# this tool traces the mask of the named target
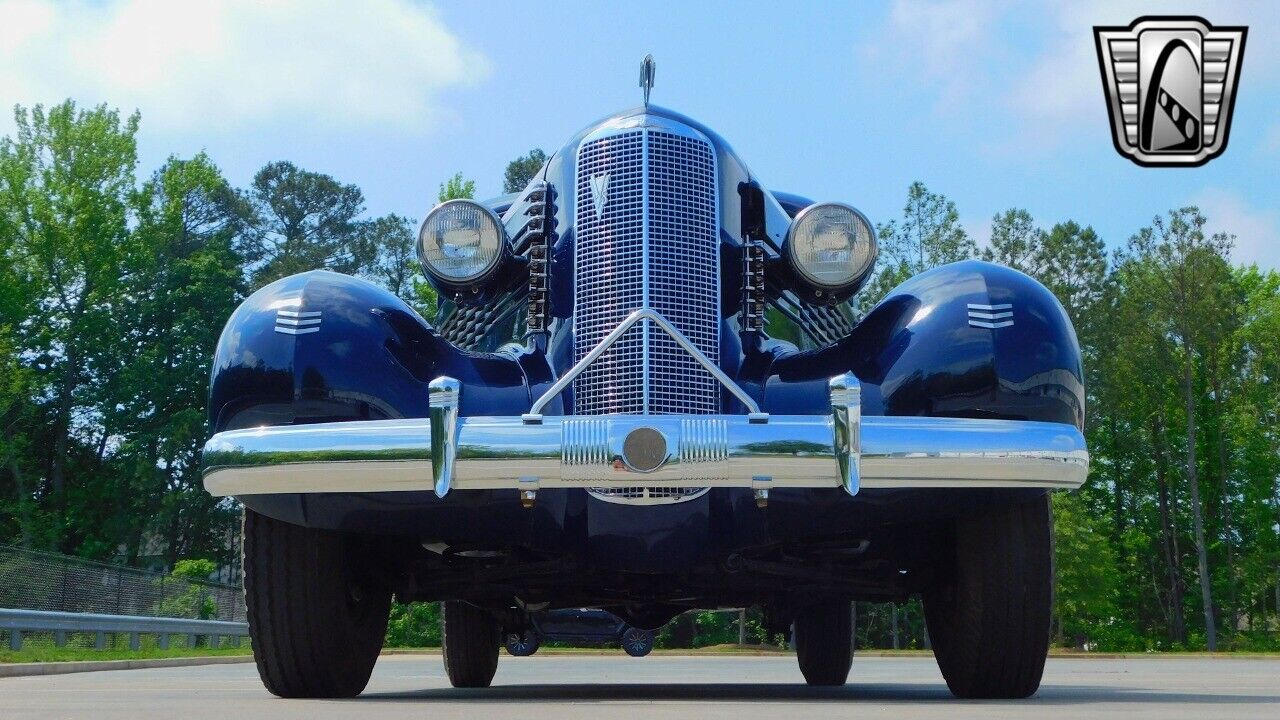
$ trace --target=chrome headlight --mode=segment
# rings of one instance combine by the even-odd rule
[[[791,265],[804,280],[819,290],[838,291],[846,289],[865,279],[875,262],[878,250],[875,233],[866,217],[852,207],[837,203],[819,203],[805,208],[797,214],[789,229],[786,242]]]
[[[488,274],[501,260],[507,241],[504,228],[499,218],[485,206],[470,200],[461,199],[444,202],[432,210],[423,222],[418,239],[418,256],[426,272],[448,283],[464,283],[476,280]]]

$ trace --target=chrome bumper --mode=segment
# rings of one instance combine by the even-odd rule
[[[1001,487],[1077,488],[1087,477],[1088,457],[1083,437],[1074,427],[1057,423],[918,417],[864,417],[860,424],[860,453],[848,459],[858,483],[850,484],[836,448],[833,416],[770,416],[767,423],[751,423],[746,416],[574,416],[545,418],[541,424],[529,424],[516,417],[468,417],[458,421],[452,475],[443,486],[432,446],[436,437],[428,419],[349,422],[227,431],[213,436],[204,448],[204,485],[213,496],[289,493],[405,491],[433,489],[437,491],[509,488],[529,493],[541,488],[622,486],[784,488],[843,487],[854,493],[860,488]],[[657,469],[642,473],[627,463],[626,440],[638,428],[653,428],[666,440],[667,458]]]
[[[659,313],[647,308],[635,311],[534,402],[529,412],[519,417],[458,417],[459,382],[446,376],[430,382],[430,418],[269,427],[221,432],[206,442],[203,455],[205,490],[216,496],[289,493],[409,491],[431,489],[441,498],[452,490],[517,489],[528,504],[540,488],[591,487],[736,487],[753,489],[762,503],[771,488],[843,488],[852,496],[862,488],[994,487],[1077,488],[1087,479],[1088,456],[1083,436],[1074,426],[1042,422],[921,417],[861,417],[859,380],[848,373],[829,382],[830,415],[781,415],[764,414],[755,401]],[[541,410],[632,326],[645,320],[668,334],[747,407],[747,415],[642,415],[542,416]]]

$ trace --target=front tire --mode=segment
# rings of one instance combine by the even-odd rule
[[[246,508],[243,523],[244,579],[249,629],[258,671],[267,691],[284,698],[339,698],[356,696],[365,688],[383,644],[390,609],[391,591],[358,578],[354,570],[359,565],[352,548],[354,537],[337,532],[306,528],[276,520]]]
[[[1028,503],[1012,505],[981,516],[957,520],[954,538],[954,558],[940,568],[941,581],[924,595],[924,611],[937,662],[951,692],[959,698],[1027,698],[1039,688],[1048,651],[1053,597],[1052,535],[1048,497]]]
[[[851,604],[847,601],[826,603],[810,606],[796,615],[794,627],[794,636],[799,667],[807,683],[812,686],[839,686],[845,684],[851,667],[853,651],[853,628]]]
[[[489,686],[496,672],[501,641],[501,627],[497,620],[477,606],[461,601],[446,601],[444,605],[442,651],[446,673],[453,687],[460,688],[480,688]]]

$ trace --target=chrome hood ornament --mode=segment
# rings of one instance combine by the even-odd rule
[[[655,63],[652,55],[648,53],[642,62],[640,71],[639,84],[643,91],[644,104],[647,108],[649,104],[650,91],[654,84],[655,70]]]
[[[606,172],[590,177],[590,184],[591,197],[595,213],[597,219],[601,219],[608,202],[608,190],[610,178],[610,173]]]

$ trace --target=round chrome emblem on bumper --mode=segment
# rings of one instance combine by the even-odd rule
[[[659,468],[665,463],[668,457],[668,449],[666,439],[661,432],[649,427],[636,427],[626,435],[623,445],[623,460],[631,468],[639,472],[650,472]]]

